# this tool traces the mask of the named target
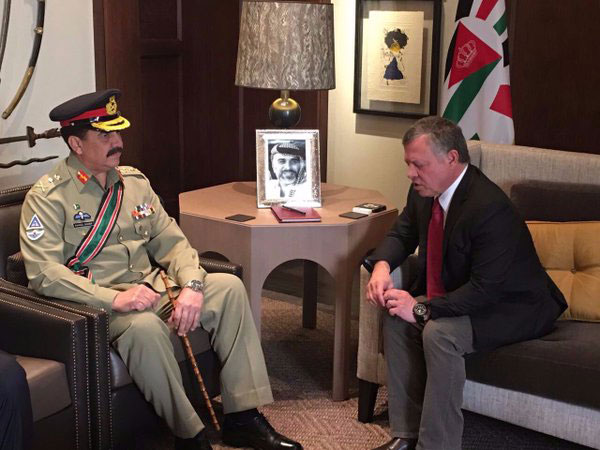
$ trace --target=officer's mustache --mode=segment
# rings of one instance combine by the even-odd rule
[[[107,157],[109,157],[117,153],[122,153],[123,151],[123,147],[118,146],[110,149],[107,154]]]

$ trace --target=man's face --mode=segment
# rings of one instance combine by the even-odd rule
[[[275,174],[279,180],[280,184],[284,185],[295,184],[299,182],[299,177],[305,167],[305,162],[300,156],[280,153],[275,153],[272,157],[272,167]]]
[[[90,130],[85,135],[83,139],[78,139],[77,145],[71,146],[81,161],[93,174],[104,173],[118,166],[120,162],[120,157],[123,150],[123,142],[119,131],[107,132],[97,130]]]
[[[452,150],[446,155],[440,155],[432,150],[427,135],[421,135],[405,147],[405,161],[408,167],[407,174],[408,178],[412,181],[414,188],[421,197],[433,197],[442,193],[449,187],[459,174],[463,167],[458,161],[458,151]]]

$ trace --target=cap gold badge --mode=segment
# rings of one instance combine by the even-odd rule
[[[111,96],[108,103],[106,104],[106,108],[107,114],[111,115],[115,115],[117,112],[117,105],[116,101],[115,96]]]

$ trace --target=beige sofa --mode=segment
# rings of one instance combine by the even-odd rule
[[[531,223],[530,228],[540,259],[569,302],[569,308],[555,330],[544,338],[511,345],[487,353],[466,358],[467,374],[463,405],[464,409],[581,444],[600,449],[600,323],[600,247],[600,222]],[[521,192],[520,203],[544,216],[550,210],[571,210],[559,220],[567,220],[572,211],[584,213],[585,220],[600,219],[600,208],[578,206],[569,200],[578,194],[564,196],[564,190],[551,192],[563,182],[569,188],[585,187],[598,206],[600,189],[590,194],[589,189],[600,185],[600,156],[580,153],[470,141],[469,146],[472,163],[479,167],[509,195]],[[359,420],[370,422],[378,386],[386,383],[386,370],[381,331],[381,309],[372,306],[361,298],[359,332],[358,365],[359,391]],[[414,260],[410,259],[392,274],[397,287],[407,286]],[[551,186],[544,199],[531,198],[532,191],[525,185],[525,196],[521,187],[531,180],[543,187]],[[361,293],[363,297],[370,274],[362,268],[361,277]]]

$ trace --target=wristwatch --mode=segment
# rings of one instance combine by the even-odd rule
[[[195,280],[191,280],[184,284],[183,288],[189,288],[194,291],[203,293],[205,285],[202,281],[197,280],[193,279]]]
[[[418,302],[413,306],[413,315],[417,323],[424,326],[426,322],[430,319],[430,307],[426,303]]]

